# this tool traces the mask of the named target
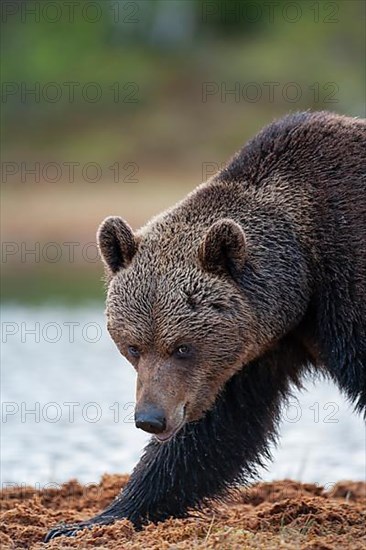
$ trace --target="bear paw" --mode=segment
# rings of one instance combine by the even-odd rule
[[[46,543],[57,537],[62,536],[66,536],[70,537],[74,536],[79,532],[86,529],[90,529],[97,525],[106,525],[114,523],[118,518],[114,518],[113,516],[100,516],[83,522],[72,524],[60,524],[56,526],[48,532],[44,540],[45,544]]]

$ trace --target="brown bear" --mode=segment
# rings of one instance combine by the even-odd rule
[[[57,527],[48,534],[47,540],[59,535],[72,535],[81,529],[127,517],[138,527],[148,521],[160,521],[170,517],[184,517],[188,512],[222,496],[229,487],[253,478],[257,467],[269,458],[269,444],[275,440],[282,403],[293,386],[299,386],[304,373],[312,369],[330,376],[360,412],[366,408],[366,121],[324,112],[291,114],[269,125],[251,141],[218,174],[189,194],[186,198],[135,233],[120,217],[109,217],[100,225],[98,240],[108,279],[107,313],[108,329],[120,352],[131,362],[137,371],[136,426],[154,434],[122,494],[100,515],[83,523]]]

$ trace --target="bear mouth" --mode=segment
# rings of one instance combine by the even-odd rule
[[[165,432],[158,434],[154,434],[154,436],[158,441],[160,443],[166,443],[175,437],[178,433],[183,427],[186,422],[186,406],[184,406],[183,411],[183,415],[181,421],[173,428],[165,431]]]

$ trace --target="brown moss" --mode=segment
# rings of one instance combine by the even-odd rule
[[[41,542],[49,527],[61,521],[72,522],[87,518],[106,506],[128,480],[128,476],[104,475],[99,485],[84,487],[74,480],[64,484],[60,489],[51,488],[40,491],[27,487],[4,489],[1,499],[1,521],[0,546],[2,550],[17,549],[43,550],[80,548],[172,550],[209,549],[231,550],[240,549],[328,550],[336,548],[360,550],[366,547],[366,484],[361,482],[339,482],[328,492],[318,485],[302,484],[289,480],[270,483],[259,483],[248,489],[243,489],[235,493],[229,502],[215,506],[184,520],[170,520],[158,525],[149,525],[140,532],[135,532],[128,520],[120,521],[113,525],[97,527],[90,531],[81,532],[74,538],[58,538],[46,545]]]

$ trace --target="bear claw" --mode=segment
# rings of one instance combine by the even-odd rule
[[[74,536],[79,532],[86,529],[91,529],[95,526],[100,525],[107,525],[113,523],[115,520],[111,517],[105,517],[98,520],[94,520],[83,522],[76,524],[60,524],[49,531],[45,537],[44,542],[47,543],[52,540],[60,536],[65,536],[70,537]]]
[[[45,544],[46,543],[57,537],[62,536],[66,536],[71,537],[76,535],[79,531],[92,527],[92,525],[89,527],[86,525],[63,525],[65,526],[60,525],[50,530],[47,534],[44,540]]]

